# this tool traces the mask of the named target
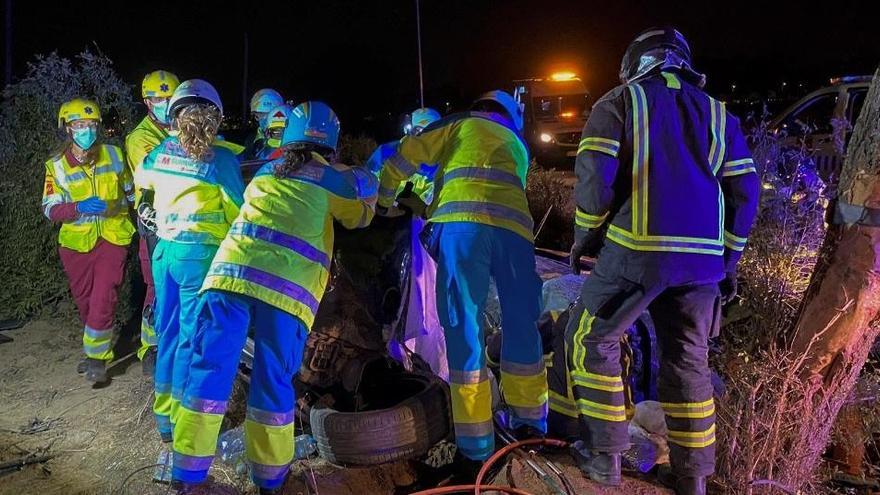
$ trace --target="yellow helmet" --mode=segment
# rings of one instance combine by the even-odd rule
[[[61,129],[65,124],[79,120],[92,120],[101,121],[101,117],[100,110],[97,104],[93,101],[81,98],[76,98],[62,104],[59,111],[58,118],[58,125]]]
[[[142,85],[142,98],[157,97],[171,97],[175,90],[180,84],[178,77],[174,74],[170,72],[162,70],[157,70],[146,75],[143,80]]]

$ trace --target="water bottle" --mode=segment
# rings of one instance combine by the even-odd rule
[[[242,457],[245,451],[245,445],[243,427],[238,427],[224,432],[218,437],[217,453],[221,460],[230,464],[234,464],[236,460]]]
[[[316,452],[317,448],[316,442],[312,436],[308,434],[302,434],[294,437],[294,455],[295,459],[306,459]]]

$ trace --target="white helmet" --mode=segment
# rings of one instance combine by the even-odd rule
[[[206,81],[199,79],[187,80],[180,84],[174,92],[170,100],[168,114],[170,118],[175,118],[177,113],[184,107],[196,104],[209,104],[215,106],[219,111],[222,116],[223,108],[219,95],[214,87]]]

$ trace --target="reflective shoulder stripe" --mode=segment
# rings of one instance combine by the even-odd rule
[[[743,251],[745,247],[747,242],[747,238],[740,237],[733,234],[725,230],[724,233],[724,243],[725,247],[735,251]]]
[[[328,255],[310,244],[301,238],[265,226],[247,222],[235,222],[229,230],[227,235],[239,235],[254,238],[268,243],[294,252],[314,263],[318,264],[329,270],[330,266],[330,260]]]
[[[632,116],[633,124],[633,140],[632,201],[633,205],[632,218],[632,232],[638,235],[646,235],[648,220],[648,193],[650,130],[647,98],[644,89],[638,84],[632,84],[626,87],[630,92],[633,108]]]
[[[597,137],[586,137],[580,141],[577,153],[579,154],[585,151],[594,151],[604,153],[616,158],[618,156],[620,147],[620,142],[612,139]]]
[[[757,173],[753,159],[749,158],[745,158],[745,159],[730,161],[724,163],[722,170],[722,177],[728,177],[752,173]]]
[[[723,103],[709,96],[710,112],[711,141],[708,161],[713,174],[716,175],[721,167],[726,153],[726,143],[725,139],[726,133],[726,123],[727,119],[725,107]]]
[[[351,181],[347,180],[344,172],[325,165],[311,163],[307,163],[286,178],[292,180],[303,182],[315,185],[322,188],[331,193],[347,199],[358,199],[357,185],[354,179]]]
[[[393,167],[403,174],[408,177],[413,175],[417,173],[417,168],[411,163],[402,156],[398,150],[387,160],[387,164]]]
[[[601,227],[609,215],[609,212],[599,216],[590,214],[583,212],[580,208],[576,208],[576,213],[575,222],[578,227],[593,229]]]
[[[661,73],[665,80],[667,88],[674,89],[681,89],[681,82],[675,74],[668,72],[663,72]]]

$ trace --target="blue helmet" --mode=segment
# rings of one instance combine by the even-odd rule
[[[266,113],[275,107],[285,102],[284,101],[281,95],[276,90],[269,88],[265,88],[257,91],[252,97],[250,103],[250,109],[252,113]]]
[[[409,125],[405,129],[406,133],[410,134],[418,132],[432,123],[442,118],[439,112],[431,108],[424,107],[417,109],[412,112]]]
[[[340,122],[334,111],[325,103],[318,101],[308,101],[300,104],[293,109],[281,140],[281,145],[285,146],[295,143],[308,143],[318,145],[336,151],[340,128]]]
[[[518,132],[521,132],[523,128],[523,107],[508,93],[501,90],[493,90],[480,96],[473,104],[476,105],[484,101],[491,101],[497,103],[504,109],[512,123]]]

